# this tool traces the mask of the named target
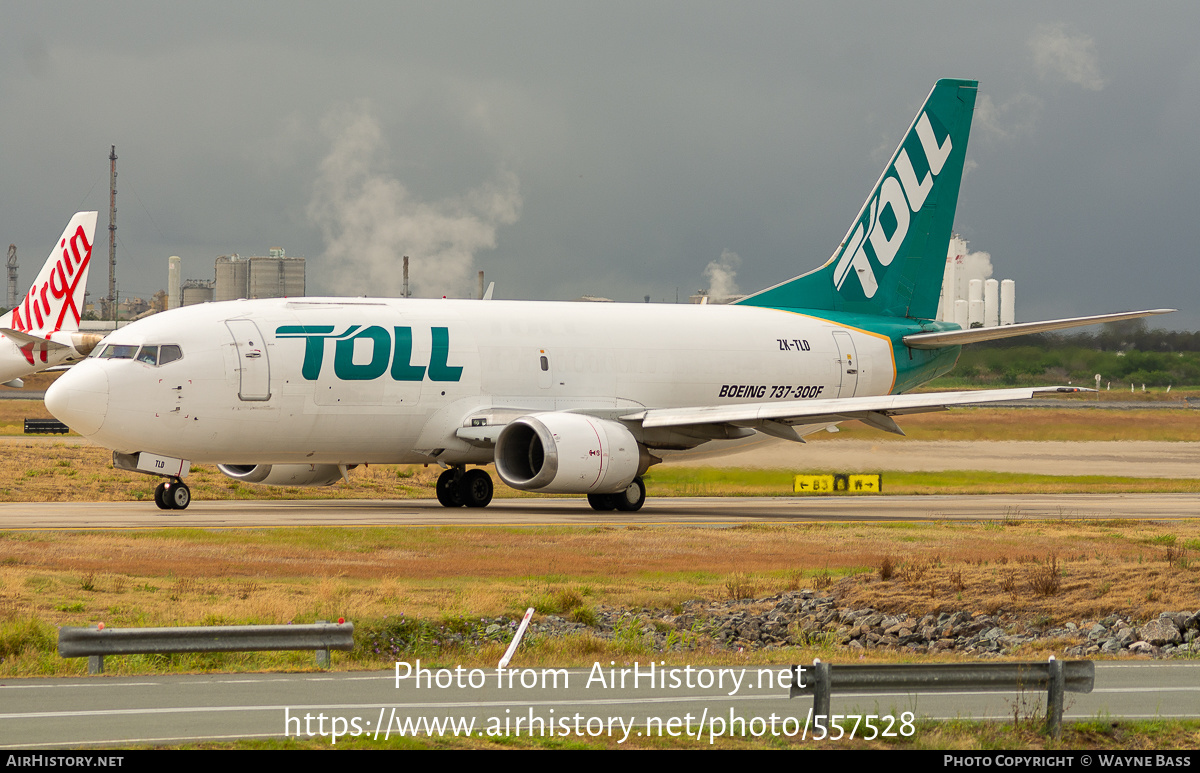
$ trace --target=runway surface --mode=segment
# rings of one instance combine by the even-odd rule
[[[718,526],[762,522],[1003,520],[1008,519],[1166,519],[1194,518],[1200,511],[1200,494],[1028,495],[717,498],[653,498],[637,513],[596,512],[582,499],[496,499],[487,509],[443,508],[434,500],[331,500],[195,502],[185,511],[160,511],[152,502],[80,503],[0,503],[0,530],[82,529],[227,528],[314,526],[428,526],[463,525],[576,526],[678,524]]]

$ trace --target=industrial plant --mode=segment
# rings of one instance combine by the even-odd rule
[[[300,297],[306,295],[306,259],[302,257],[288,257],[282,247],[272,247],[267,255],[243,257],[236,254],[215,258],[215,280],[181,279],[180,258],[176,256],[169,257],[168,282],[168,308],[218,301],[282,297]]]

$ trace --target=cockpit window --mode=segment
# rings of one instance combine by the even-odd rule
[[[154,366],[161,366],[182,358],[181,346],[172,344],[162,345],[147,345],[141,346],[133,345],[111,344],[105,347],[97,347],[90,356],[106,359],[135,359],[139,362]]]
[[[111,344],[106,347],[100,357],[104,359],[134,359],[139,347],[135,345],[129,345]]]

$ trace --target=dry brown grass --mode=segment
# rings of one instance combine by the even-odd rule
[[[1005,533],[1026,529],[1027,536],[1037,533],[1036,550],[1006,545],[1007,539],[984,538],[973,553],[938,562],[912,561],[922,569],[905,582],[903,565],[897,569],[895,579],[888,583],[866,574],[844,588],[844,602],[915,615],[964,609],[975,612],[1002,613],[1038,617],[1050,622],[1093,621],[1118,612],[1146,620],[1163,611],[1196,610],[1200,595],[1200,567],[1171,562],[1168,548],[1154,541],[1164,535],[1149,536],[1160,527],[1143,524],[1122,525],[1127,532],[1107,543],[1078,534],[1071,538],[1057,528],[1047,526],[1006,528]]]
[[[920,614],[961,609],[1043,616],[1052,621],[1090,621],[1118,611],[1146,619],[1168,610],[1195,609],[1200,593],[1200,567],[1168,561],[1167,547],[1200,544],[1200,523],[1135,524],[1069,523],[878,525],[762,526],[716,529],[682,527],[620,528],[289,529],[213,532],[178,530],[149,533],[0,533],[0,621],[30,614],[53,624],[138,625],[378,618],[398,614],[427,617],[516,613],[543,595],[632,607],[670,608],[688,599],[744,597],[750,586],[757,597],[816,584],[815,572],[854,576],[836,585],[844,604]],[[1060,589],[1047,597],[1036,590],[1037,573],[1052,560],[1060,575]],[[891,580],[879,580],[877,568],[896,548],[904,551]]]

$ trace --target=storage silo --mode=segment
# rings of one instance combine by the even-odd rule
[[[984,281],[984,321],[983,323],[985,327],[995,327],[999,325],[1000,310],[999,295],[999,281],[991,278]]]
[[[183,284],[181,297],[183,306],[188,306],[207,302],[211,302],[214,298],[214,282],[206,280],[188,280]]]
[[[270,256],[249,257],[248,298],[299,297],[305,295],[305,258],[288,258],[282,254],[282,249],[274,248]]]
[[[1000,325],[1011,325],[1015,323],[1015,280],[1007,279],[1001,282],[1000,291]]]
[[[235,255],[217,257],[215,267],[215,277],[214,300],[219,301],[235,300],[250,297],[248,293],[248,279],[249,271],[247,261]]]
[[[983,293],[983,280],[979,279],[970,279],[968,286],[968,327],[972,328],[981,327],[983,324],[984,308]]]

